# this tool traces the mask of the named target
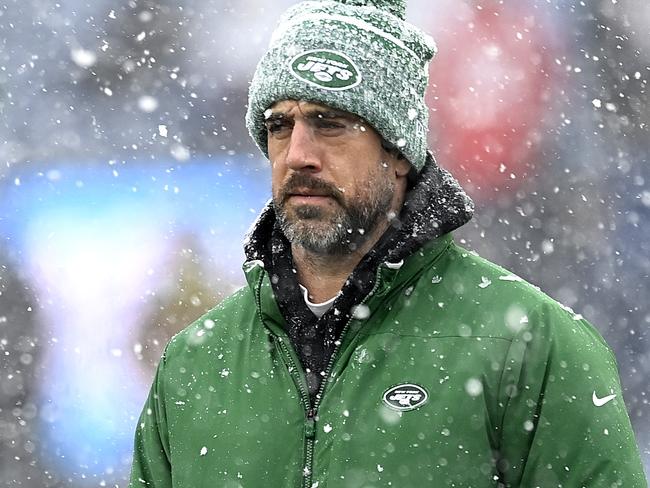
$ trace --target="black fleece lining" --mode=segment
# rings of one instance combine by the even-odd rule
[[[384,261],[399,262],[418,250],[426,243],[459,227],[469,221],[473,212],[473,204],[457,182],[449,173],[437,166],[430,153],[412,189],[408,193],[400,216],[391,222],[391,226],[368,254],[361,260],[348,279],[330,309],[319,320],[308,308],[300,290],[289,243],[277,225],[274,212],[271,203],[266,207],[256,222],[245,246],[245,251],[248,259],[261,259],[270,276],[274,293],[280,309],[286,321],[286,330],[306,372],[312,403],[319,389],[341,332],[352,316],[352,310],[364,300],[374,287],[377,268]]]

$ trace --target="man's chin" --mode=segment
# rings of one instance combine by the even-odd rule
[[[333,220],[334,215],[332,209],[320,204],[316,204],[306,203],[307,204],[293,205],[285,205],[285,214],[288,222],[297,225],[304,222],[307,225],[317,225],[321,223],[325,225]]]
[[[333,234],[335,224],[330,221],[326,221],[320,218],[313,217],[315,218],[301,218],[288,220],[289,227],[294,235],[313,236],[323,236]]]

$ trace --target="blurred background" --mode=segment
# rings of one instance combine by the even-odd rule
[[[0,0],[0,487],[52,487],[127,486],[133,430],[160,353],[168,338],[242,284],[242,238],[270,194],[268,166],[247,135],[243,122],[248,82],[281,12],[294,1],[226,0]],[[431,66],[431,145],[440,163],[458,177],[478,204],[475,219],[455,234],[462,243],[519,274],[591,321],[602,333],[617,355],[627,404],[647,471],[650,464],[650,185],[649,155],[650,3],[646,0],[521,0],[509,2],[469,0],[409,0],[408,19],[434,36],[441,52]]]

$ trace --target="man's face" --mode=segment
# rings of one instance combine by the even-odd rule
[[[401,202],[395,191],[397,176],[408,173],[408,163],[385,151],[381,145],[381,138],[370,126],[357,116],[309,102],[288,100],[276,103],[266,114],[269,158],[272,164],[272,184],[274,205],[283,231],[292,244],[297,244],[314,253],[331,255],[348,253],[357,249],[368,239],[385,230],[388,224],[388,216]]]

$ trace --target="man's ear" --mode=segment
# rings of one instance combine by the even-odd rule
[[[381,144],[382,148],[386,153],[390,159],[395,172],[395,177],[403,177],[408,175],[413,169],[412,165],[408,161],[401,152],[394,146],[386,141],[387,140],[382,139]]]
[[[415,170],[404,156],[401,151],[384,139],[383,138],[380,145],[390,159],[392,164],[391,165],[395,170],[395,178],[401,178],[405,176],[413,176],[412,173]]]
[[[403,177],[408,175],[412,167],[410,163],[404,157],[395,158],[394,166],[396,177]]]

